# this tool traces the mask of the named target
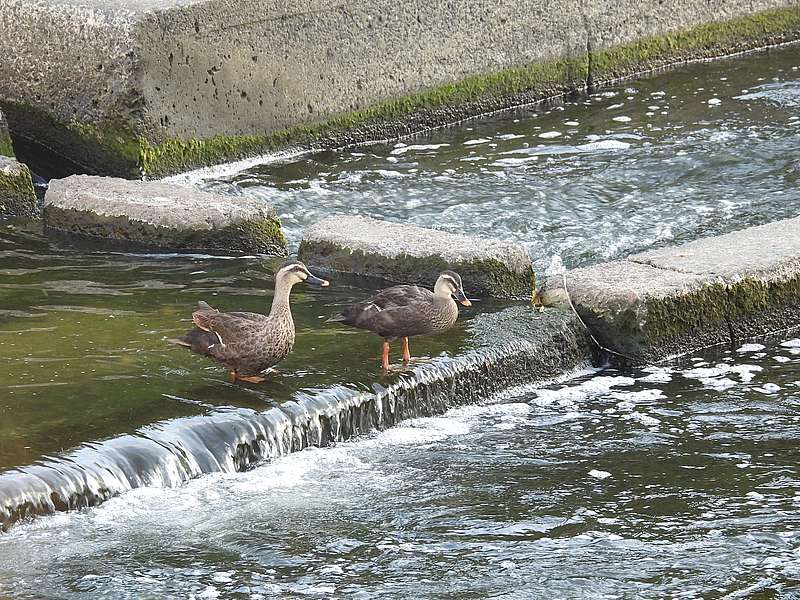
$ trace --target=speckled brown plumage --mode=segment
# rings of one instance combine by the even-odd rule
[[[451,297],[441,298],[429,290],[411,285],[399,285],[382,291],[367,300],[347,307],[338,315],[330,320],[359,328],[369,330],[390,341],[403,337],[434,334],[448,329],[455,324],[458,314],[457,304]]]
[[[329,283],[311,275],[301,262],[289,262],[282,266],[276,276],[275,294],[269,315],[247,312],[220,312],[201,300],[198,304],[198,308],[191,316],[196,327],[181,338],[170,341],[189,348],[196,353],[213,359],[224,365],[232,374],[234,378],[252,378],[252,382],[258,382],[260,374],[282,361],[293,349],[295,338],[295,328],[289,304],[289,297],[292,286],[298,282],[303,281],[324,287]]]
[[[382,360],[383,369],[388,369],[389,343],[399,338],[403,338],[403,360],[407,363],[410,359],[408,337],[435,334],[451,328],[456,322],[459,310],[453,296],[466,306],[471,305],[464,294],[460,276],[452,271],[444,271],[438,278],[433,292],[415,285],[399,285],[384,290],[364,301],[349,306],[329,320],[376,333],[385,339]]]
[[[222,313],[203,303],[205,307],[201,306],[191,317],[197,328],[187,333],[181,340],[194,352],[213,359],[221,363],[229,370],[241,376],[251,376],[259,374],[280,362],[292,351],[295,338],[295,328],[288,304],[268,316],[256,313],[242,312]]]

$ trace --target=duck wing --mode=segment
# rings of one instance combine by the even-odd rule
[[[218,349],[211,354],[216,357],[217,352],[223,352],[227,356],[231,353],[235,353],[239,345],[243,344],[248,345],[252,342],[252,335],[263,327],[267,317],[256,313],[224,313],[216,311],[199,310],[192,313],[192,320],[198,329],[214,334],[218,343],[213,344]]]
[[[339,314],[330,319],[358,328],[370,330],[384,337],[398,337],[428,333],[433,329],[430,318],[430,310],[435,295],[429,290],[412,285],[399,285],[384,290],[362,302],[348,306]]]

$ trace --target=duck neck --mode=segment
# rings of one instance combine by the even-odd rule
[[[280,284],[276,286],[270,313],[270,316],[283,316],[288,315],[291,319],[291,315],[289,299],[291,290],[291,286]]]
[[[451,309],[455,302],[449,294],[445,295],[441,294],[435,294],[434,299],[434,305],[443,310],[447,310]]]

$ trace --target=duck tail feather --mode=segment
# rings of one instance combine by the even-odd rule
[[[191,344],[180,338],[167,338],[166,342],[173,344],[187,347],[191,347]]]

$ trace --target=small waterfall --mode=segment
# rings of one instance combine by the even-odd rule
[[[174,486],[205,473],[242,471],[269,459],[312,446],[324,446],[378,429],[387,428],[404,419],[439,414],[452,407],[480,401],[509,387],[551,379],[585,363],[589,346],[583,330],[572,315],[558,311],[537,312],[527,307],[515,307],[474,319],[472,327],[476,348],[456,358],[438,358],[401,375],[398,381],[385,388],[375,384],[372,394],[340,386],[314,394],[300,393],[295,399],[263,412],[240,408],[222,409],[208,415],[164,421],[142,428],[133,434],[85,444],[63,456],[45,458],[36,464],[0,473],[0,528],[6,529],[15,522],[33,516],[97,505],[110,497],[141,486]]]

